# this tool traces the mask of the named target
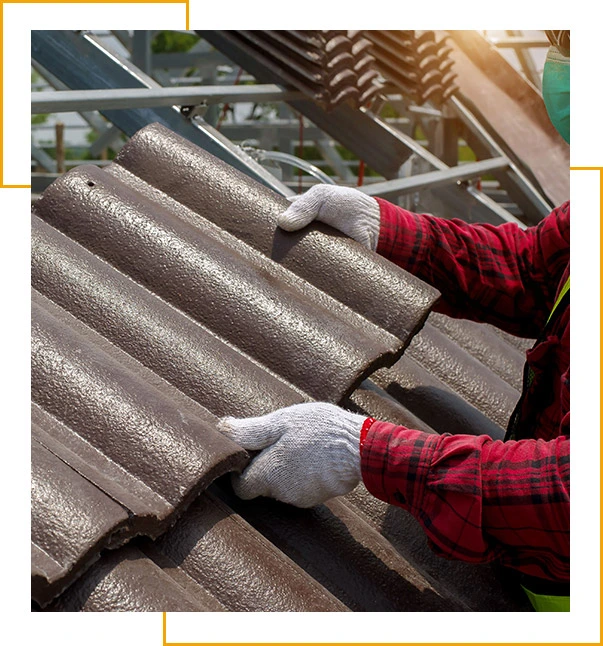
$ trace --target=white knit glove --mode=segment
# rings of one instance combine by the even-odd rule
[[[305,194],[289,198],[293,203],[279,217],[277,222],[280,227],[288,231],[293,231],[303,228],[315,219],[323,222],[337,229],[373,251],[377,249],[380,225],[380,209],[376,200],[356,189],[345,187],[323,184],[313,185]]]
[[[361,429],[366,418],[327,403],[305,403],[291,406],[260,417],[241,419],[227,417],[220,420],[219,428],[224,434],[244,448],[252,451],[261,450],[241,475],[233,475],[233,487],[237,495],[245,500],[265,495],[299,507],[312,507],[333,497],[348,494],[361,480],[361,469],[359,445]]]

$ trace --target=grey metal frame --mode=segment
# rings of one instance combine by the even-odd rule
[[[429,189],[475,178],[493,171],[508,168],[509,160],[503,156],[478,162],[464,164],[434,171],[374,184],[360,189],[367,195],[391,199],[407,193],[424,189]]]
[[[529,221],[536,223],[550,212],[553,206],[530,181],[516,165],[510,160],[505,173],[496,174],[497,178],[501,184],[518,204]],[[474,138],[471,143],[473,148],[477,148],[476,153],[483,155],[496,155],[502,157],[506,156],[502,149],[475,117],[455,96],[449,100],[460,118]]]
[[[498,39],[493,41],[497,47],[509,47],[513,49],[527,79],[539,90],[541,90],[541,83],[540,76],[528,49],[538,47],[548,47],[549,43],[547,39],[531,39],[524,37],[521,31],[509,30],[507,32],[509,38],[505,39]]]
[[[158,84],[127,60],[107,50],[91,34],[68,31],[32,31],[32,56],[46,69],[72,89],[149,88],[158,88]],[[281,194],[286,196],[293,195],[293,191],[208,124],[198,119],[186,119],[177,108],[161,107],[121,110],[102,110],[103,114],[129,137],[149,123],[158,122],[187,138],[238,169]]]
[[[328,113],[298,92],[283,87],[283,79],[250,56],[245,62],[245,72],[263,85],[217,85],[216,65],[228,65],[235,70],[219,80],[232,82],[243,55],[235,43],[213,31],[210,40],[220,51],[212,50],[203,39],[189,52],[181,54],[150,55],[150,34],[121,32],[116,36],[133,52],[131,61],[113,53],[89,32],[32,31],[33,63],[58,91],[32,94],[32,112],[77,111],[84,115],[100,136],[89,149],[94,155],[116,142],[122,132],[129,136],[150,122],[159,122],[281,194],[291,196],[291,168],[282,167],[282,181],[233,141],[258,140],[258,146],[269,150],[273,144],[291,159],[297,145],[300,114],[311,122],[304,124],[304,142],[312,141],[342,183],[354,185],[357,178],[337,150],[336,142],[348,149],[385,179],[373,178],[361,190],[368,194],[394,198],[431,194],[443,217],[463,216],[459,208],[482,214],[483,221],[513,221],[526,226],[500,204],[469,180],[492,172],[529,222],[537,222],[550,211],[551,205],[497,144],[475,117],[454,97],[440,110],[405,105],[401,96],[380,96],[371,110],[342,105]],[[220,123],[220,132],[209,123],[216,123],[218,104],[241,102],[278,104],[280,118],[273,122]],[[132,62],[137,60],[149,72],[162,65],[182,75],[189,65],[211,72],[210,85],[163,87]],[[459,128],[464,127],[482,161],[457,166]],[[391,103],[402,115],[401,119],[385,121],[378,116],[382,104]],[[416,122],[428,133],[428,148],[411,136]],[[32,149],[32,155],[45,167],[49,164],[42,151]],[[195,106],[187,118],[177,106]],[[164,69],[158,77],[171,83],[170,74]],[[318,171],[314,176],[324,181]]]
[[[31,98],[31,113],[44,113],[77,112],[95,110],[133,109],[147,107],[195,106],[202,104],[209,105],[219,103],[289,101],[304,98],[300,92],[284,90],[276,85],[261,85],[213,86],[139,88],[100,89],[47,92],[35,92]]]
[[[410,136],[391,126],[367,109],[355,109],[343,104],[328,113],[309,100],[287,102],[290,106],[305,116],[322,130],[366,162],[368,166],[390,180],[395,180],[400,176],[402,167],[413,153],[430,162],[435,169],[444,170],[449,166],[435,155],[428,155],[423,147]],[[531,220],[540,219],[545,210],[543,206],[546,202],[509,159],[501,176],[510,175],[509,184]],[[245,60],[246,52],[235,42],[217,31],[209,32],[199,31],[200,35],[209,39],[221,52],[237,61]],[[261,82],[283,84],[284,80],[273,70],[269,70],[254,58],[247,57],[245,68]],[[480,205],[491,211],[498,217],[505,213],[505,220],[517,219],[486,196],[479,195],[480,191],[474,187],[469,193]],[[493,157],[507,157],[501,149],[491,145]],[[462,115],[469,119],[473,116],[464,111]],[[484,139],[484,133],[479,131],[480,136]],[[435,117],[427,111],[426,115]]]

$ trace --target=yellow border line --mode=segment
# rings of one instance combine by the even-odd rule
[[[31,184],[4,184],[4,167],[3,163],[4,157],[4,55],[3,51],[4,45],[4,4],[69,4],[73,3],[82,4],[185,4],[185,28],[189,30],[190,12],[190,0],[33,0],[29,2],[21,0],[1,0],[0,17],[0,86],[1,90],[0,95],[0,189],[7,188],[31,189]]]

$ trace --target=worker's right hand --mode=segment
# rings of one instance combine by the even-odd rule
[[[380,208],[376,200],[356,189],[325,184],[320,184],[312,187],[304,194],[290,198],[292,204],[279,217],[277,221],[279,226],[288,231],[294,231],[304,227],[314,220],[319,220],[337,229],[372,250],[376,250],[379,237],[380,221]]]
[[[218,426],[221,432],[244,448],[259,452],[241,475],[233,475],[233,487],[236,494],[243,499],[250,499],[259,496],[268,496],[299,507],[311,507],[336,496],[341,496],[351,491],[361,480],[360,435],[366,416],[356,414],[331,404],[318,402],[310,402],[287,407],[260,417],[239,419],[230,417],[223,418]]]

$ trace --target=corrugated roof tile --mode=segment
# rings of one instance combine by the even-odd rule
[[[125,509],[115,502],[44,446],[45,432],[34,423],[32,430],[31,461],[32,555],[32,598],[42,605],[61,592],[78,577],[79,571],[90,558],[90,552],[106,546],[111,535],[127,524],[128,515]],[[64,530],[66,526],[73,528],[69,533]]]
[[[310,397],[261,366],[190,317],[157,296],[34,215],[32,221],[31,277],[33,286],[39,291],[138,360],[217,416],[235,413],[242,416],[252,416],[267,413],[279,407],[309,401]]]
[[[191,400],[153,382],[158,378],[147,379],[149,371],[50,301],[34,292],[32,298],[32,398],[36,405],[31,419],[45,433],[37,435],[54,454],[103,492],[108,510],[113,500],[127,511],[127,525],[117,523],[112,512],[103,518],[97,505],[98,523],[104,523],[105,536],[81,542],[82,528],[74,523],[63,523],[61,539],[78,552],[70,561],[83,568],[96,557],[101,547],[118,544],[139,533],[158,537],[200,491],[225,472],[243,467],[248,454],[215,430],[215,417]],[[41,528],[52,512],[57,519],[79,504],[83,509],[88,504],[82,489],[82,498],[70,500],[57,495],[54,500],[58,507],[49,509],[40,498],[31,513]],[[36,581],[36,600],[43,604],[59,585],[48,579],[48,591],[42,591],[43,582]],[[36,543],[43,544],[42,535],[38,533]],[[65,568],[65,577],[73,572]]]
[[[236,44],[239,55],[237,62],[244,67],[251,58],[261,60],[266,67],[275,71],[290,85],[298,89],[318,103],[328,112],[344,101],[355,107],[365,107],[381,88],[377,72],[369,77],[364,73],[368,67],[374,67],[374,60],[370,53],[371,44],[360,32],[340,30],[276,31],[255,30],[251,31],[202,31],[196,32],[211,42],[225,40]]]
[[[76,585],[72,586],[48,607],[48,611],[79,612],[225,612],[226,608],[194,582],[189,582],[178,572],[174,572],[177,568],[162,568],[134,545],[127,545],[119,549],[107,552],[100,561],[82,576]]]
[[[446,592],[438,589],[436,585],[399,553],[378,530],[367,523],[340,497],[310,509],[300,509],[264,498],[247,501],[238,500],[223,487],[219,491],[226,503],[319,582],[353,611],[468,611],[469,607],[458,601]]]
[[[134,135],[122,149],[107,171],[145,195],[152,195],[155,200],[174,200],[180,205],[179,216],[194,224],[200,214],[272,259],[399,338],[406,344],[421,327],[439,295],[437,291],[407,272],[325,225],[315,224],[299,232],[285,232],[277,226],[277,218],[289,205],[288,201],[160,124],[151,124]]]
[[[520,392],[511,386],[500,377],[428,322],[414,338],[409,346],[405,356],[413,359],[426,368],[428,372],[443,381],[495,423],[504,429],[520,396]]]
[[[243,242],[223,231],[206,219],[198,217],[195,226],[179,217],[175,211],[142,195],[96,167],[82,167],[68,173],[54,182],[35,205],[36,214],[207,327],[311,395],[338,402],[377,367],[391,363],[403,350],[402,342],[284,268],[272,262]]]

